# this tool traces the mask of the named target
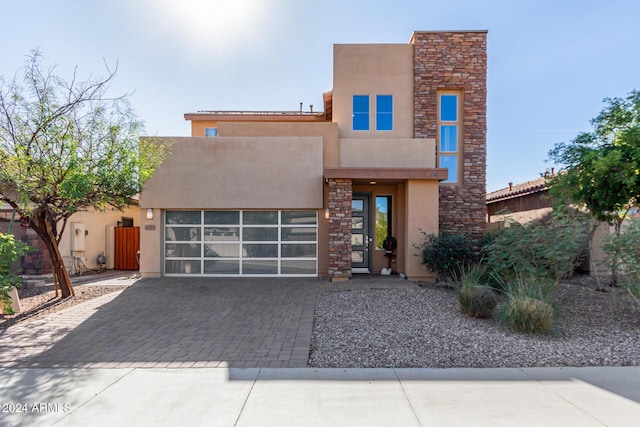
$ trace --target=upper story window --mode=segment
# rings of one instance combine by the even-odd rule
[[[218,135],[218,129],[216,128],[205,128],[205,136],[208,137],[217,137]]]
[[[369,130],[369,95],[353,95],[353,130]]]
[[[375,131],[389,131],[393,130],[393,95],[375,95]],[[370,95],[353,95],[353,112],[352,129],[355,131],[370,131]]]
[[[458,122],[458,94],[440,94],[440,120],[443,121]]]
[[[460,112],[461,102],[460,103],[461,94],[456,91],[447,91],[438,93],[438,157],[439,167],[448,169],[448,179],[443,183],[459,183],[460,146],[461,126]]]
[[[381,131],[389,131],[393,130],[393,99],[392,95],[376,95],[376,130]]]

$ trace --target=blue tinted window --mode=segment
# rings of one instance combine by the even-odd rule
[[[217,128],[205,128],[205,136],[210,137],[216,137],[218,136],[218,132]]]
[[[393,99],[392,95],[376,95],[376,130],[393,130]]]
[[[455,183],[459,180],[457,179],[458,175],[458,156],[440,156],[440,168],[444,168],[448,169],[448,179],[441,182],[450,183]]]
[[[353,95],[353,130],[369,130],[369,95]]]
[[[369,111],[369,96],[367,95],[354,95],[353,98],[353,109],[354,113],[356,112],[361,113],[365,112],[368,113]]]
[[[458,140],[457,131],[457,125],[440,125],[440,152],[458,152],[457,143],[457,138]]]
[[[457,95],[440,95],[440,121],[458,121],[457,115],[458,105],[457,101],[458,97]]]
[[[378,113],[376,117],[376,130],[381,131],[388,131],[392,130],[393,126],[393,119],[392,114],[388,113]]]
[[[377,95],[376,98],[376,108],[378,113],[391,113],[392,111],[392,95]]]

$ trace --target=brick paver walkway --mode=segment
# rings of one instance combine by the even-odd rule
[[[53,314],[41,319],[20,323],[0,332],[0,367],[220,367],[303,367],[307,365],[319,279],[279,278],[234,279],[190,278],[142,279],[122,292],[116,292]]]

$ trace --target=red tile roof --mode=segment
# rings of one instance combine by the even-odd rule
[[[487,203],[496,202],[522,196],[547,190],[547,177],[542,177],[537,179],[518,184],[513,184],[508,187],[488,193],[486,196]]]

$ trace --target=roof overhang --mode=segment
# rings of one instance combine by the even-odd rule
[[[394,182],[400,182],[408,180],[433,180],[442,181],[448,179],[448,170],[441,168],[324,168],[324,179],[351,179],[356,183],[361,180],[368,182],[372,181],[393,183]]]

